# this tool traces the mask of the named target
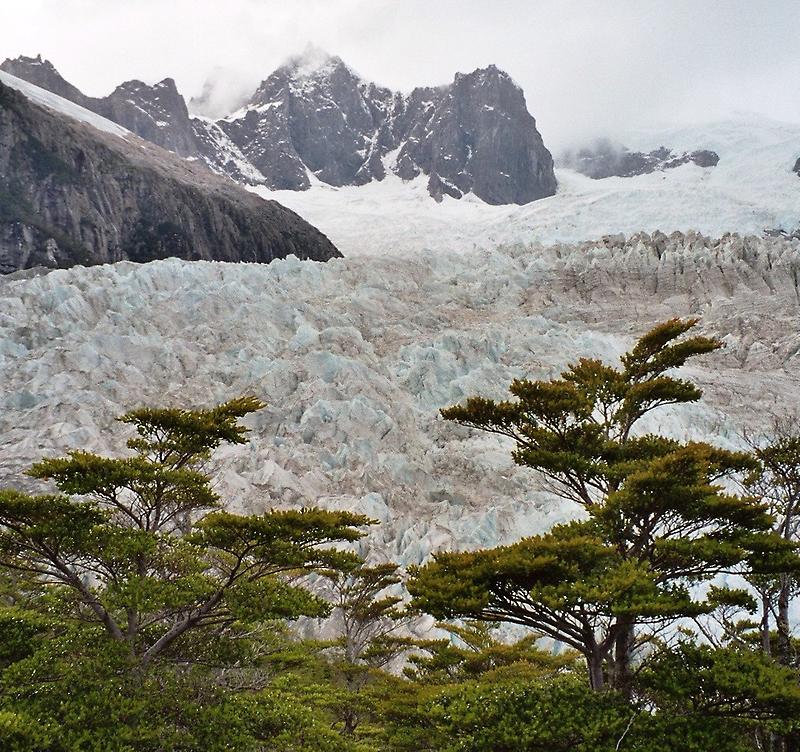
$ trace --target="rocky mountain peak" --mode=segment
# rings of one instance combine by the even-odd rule
[[[411,134],[402,145],[397,160],[401,176],[409,178],[421,172],[429,176],[429,193],[439,200],[445,195],[457,198],[471,192],[491,204],[525,203],[554,194],[556,186],[552,157],[544,145],[533,118],[528,111],[523,92],[506,73],[493,65],[472,72],[456,74],[452,85],[443,88],[415,90],[409,99],[412,108],[419,111]]]
[[[472,193],[490,204],[525,203],[555,193],[556,184],[551,155],[543,143],[519,85],[495,65],[456,75],[449,85],[415,88],[410,94],[398,93],[362,78],[340,58],[312,46],[286,62],[267,77],[239,110],[217,121],[191,117],[173,79],[167,78],[152,86],[137,80],[125,82],[103,99],[88,98],[61,78],[54,68],[44,77],[39,62],[3,63],[11,73],[64,96],[126,127],[140,136],[185,157],[201,159],[212,169],[244,182],[265,184],[272,189],[305,190],[316,180],[335,186],[361,185],[393,173],[407,181],[426,176],[430,193],[436,200]]]
[[[467,79],[474,83],[478,83],[486,85],[509,84],[518,89],[521,89],[513,80],[509,74],[494,64],[490,64],[483,68],[478,68],[471,72],[457,72],[454,77],[454,82],[458,83],[464,79]]]
[[[366,91],[370,86],[340,58],[314,48],[310,53],[291,58],[272,73],[260,85],[245,107],[256,107],[276,101],[282,97],[290,95],[295,97],[337,101],[344,95],[357,91]]]
[[[194,130],[185,101],[172,78],[166,78],[156,84],[150,85],[135,79],[122,83],[109,95],[102,100],[95,109],[109,119],[119,123],[144,138],[184,157],[196,157],[199,151],[194,135]]]
[[[0,81],[0,228],[0,274],[36,266],[64,267],[112,262],[125,259],[144,261],[171,256],[195,259],[266,262],[287,255],[324,260],[340,255],[329,240],[297,215],[272,201],[265,201],[231,182],[160,148],[135,138],[108,122],[109,129],[101,130],[103,120],[90,113],[79,119],[79,108],[54,96],[46,98],[46,107],[35,104],[36,88],[4,73]]]
[[[297,78],[323,78],[335,72],[347,71],[355,75],[339,56],[333,55],[323,49],[309,45],[303,53],[289,58],[281,67],[290,71]]]
[[[632,151],[625,146],[606,138],[600,138],[590,144],[575,150],[570,150],[561,155],[558,163],[594,179],[602,179],[610,177],[631,177],[674,168],[687,163],[691,163],[704,168],[715,167],[719,161],[719,156],[716,152],[706,149],[678,152],[662,145],[648,152]]]
[[[555,193],[555,181],[551,157],[539,136],[533,117],[528,113],[523,93],[508,75],[494,64],[467,74],[457,74],[451,84],[437,87],[421,87],[405,95],[364,80],[340,58],[315,50],[288,61],[263,81],[247,105],[221,125],[232,140],[263,175],[271,177],[272,187],[306,189],[312,177],[332,185],[358,185],[385,177],[389,169],[406,181],[427,175],[429,193],[439,201],[446,195],[457,198],[471,192],[490,203],[523,203]],[[394,160],[385,159],[396,151]]]
[[[40,53],[35,57],[20,56],[14,59],[7,59],[0,65],[0,69],[8,73],[61,96],[83,106],[90,98],[85,95],[77,88],[63,78],[51,61],[44,59]]]

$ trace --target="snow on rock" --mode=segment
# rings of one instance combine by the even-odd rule
[[[0,83],[19,91],[36,104],[43,106],[81,122],[88,124],[97,129],[124,138],[132,136],[131,132],[125,128],[93,112],[70,101],[21,79],[0,70]]]
[[[371,560],[391,558],[407,564],[421,561],[438,548],[491,546],[545,529],[577,512],[540,489],[532,472],[512,465],[507,442],[442,421],[437,409],[476,394],[501,398],[513,377],[551,378],[581,354],[615,360],[648,326],[674,315],[701,316],[704,331],[722,336],[728,346],[689,372],[706,388],[707,401],[695,406],[665,409],[650,416],[649,428],[682,437],[705,437],[732,447],[743,424],[756,425],[795,403],[800,383],[799,281],[800,242],[729,235],[716,242],[694,233],[607,239],[573,246],[518,246],[489,251],[341,259],[322,264],[288,258],[266,266],[168,260],[142,265],[130,263],[13,276],[0,280],[0,465],[5,482],[30,488],[33,481],[21,474],[33,461],[77,448],[120,452],[122,427],[113,417],[140,404],[207,405],[249,392],[269,402],[269,407],[247,419],[253,431],[247,445],[222,448],[214,457],[217,486],[231,510],[255,512],[274,507],[312,505],[360,511],[379,521],[360,548]]]
[[[556,195],[522,206],[490,206],[470,195],[457,200],[444,196],[440,205],[430,199],[425,177],[405,182],[389,171],[384,180],[357,187],[312,186],[307,192],[271,191],[263,187],[253,189],[290,207],[322,230],[345,255],[401,254],[409,250],[436,252],[489,248],[508,243],[571,243],[618,233],[696,230],[716,237],[727,231],[760,235],[765,229],[782,228],[790,233],[800,225],[800,182],[792,171],[800,146],[800,124],[783,123],[756,116],[740,116],[723,121],[690,127],[640,131],[624,135],[624,141],[629,147],[646,151],[666,142],[677,151],[691,151],[701,145],[716,152],[721,157],[717,166],[704,168],[691,164],[635,177],[611,177],[596,181],[567,169],[556,170],[558,189]]]

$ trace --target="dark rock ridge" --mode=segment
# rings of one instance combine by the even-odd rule
[[[89,99],[65,81],[48,61],[30,57],[4,61],[0,69],[58,93],[185,157],[202,160],[214,170],[244,182],[261,183],[273,189],[305,190],[316,180],[335,186],[360,185],[384,178],[389,170],[406,180],[426,175],[430,194],[440,201],[445,194],[457,198],[469,192],[492,204],[522,204],[554,194],[556,189],[553,161],[527,108],[523,92],[506,73],[493,66],[457,76],[449,86],[416,88],[408,96],[360,79],[340,58],[314,53],[290,60],[265,79],[242,109],[218,121],[191,117],[171,78],[149,87],[140,82],[126,82],[105,99]]]
[[[670,169],[691,162],[701,167],[714,167],[719,163],[718,153],[708,150],[698,150],[690,152],[675,153],[670,149],[663,146],[648,153],[632,151],[607,139],[600,139],[590,146],[573,151],[565,152],[559,159],[559,165],[572,169],[594,179],[601,179],[614,176],[621,177],[630,177],[651,173],[659,170]]]
[[[792,170],[795,173],[800,177],[800,156],[796,161]]]
[[[188,259],[265,262],[291,254],[323,261],[340,255],[329,239],[297,215],[274,201],[265,201],[224,178],[132,135],[129,140],[109,134],[49,109],[34,104],[21,93],[0,83],[0,272],[7,273],[36,266],[67,267],[77,264],[89,265],[123,260],[144,261],[172,256]]]
[[[184,157],[200,157],[202,152],[195,138],[195,124],[189,114],[183,97],[178,93],[174,80],[167,78],[152,86],[136,80],[129,81],[122,84],[106,97],[98,98],[86,96],[61,76],[50,61],[44,60],[39,56],[32,58],[22,56],[13,60],[7,59],[0,66],[4,71],[54,93],[123,126],[143,138]]]

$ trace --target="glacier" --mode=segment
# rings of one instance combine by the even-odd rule
[[[0,280],[0,469],[5,485],[36,488],[23,472],[33,461],[79,448],[114,454],[122,452],[127,429],[113,418],[138,405],[202,406],[249,392],[270,404],[246,420],[252,430],[247,445],[221,448],[212,460],[216,486],[228,508],[245,513],[301,504],[360,511],[379,521],[358,546],[367,559],[419,563],[437,549],[494,546],[543,530],[579,512],[547,493],[532,472],[511,463],[509,442],[442,421],[437,410],[475,394],[502,398],[513,377],[550,378],[583,354],[614,361],[647,327],[672,316],[698,316],[703,331],[723,338],[727,347],[686,371],[707,393],[700,404],[662,409],[650,416],[647,428],[683,438],[706,438],[726,446],[739,445],[742,428],[759,429],[772,414],[795,409],[800,388],[800,241],[729,234],[715,240],[697,233],[612,235],[597,241],[568,244],[513,244],[497,248],[350,257],[321,264],[290,258],[267,265],[169,260],[11,275]]]
[[[684,126],[664,125],[620,134],[629,148],[647,151],[665,143],[680,153],[701,147],[714,150],[721,157],[718,166],[705,168],[690,164],[645,175],[594,180],[566,168],[556,168],[557,194],[523,205],[490,206],[470,194],[457,200],[445,195],[440,205],[431,200],[424,177],[404,182],[390,170],[395,153],[384,156],[387,178],[361,186],[334,187],[316,181],[308,191],[272,191],[262,186],[250,187],[262,197],[275,199],[301,215],[325,233],[345,256],[401,255],[410,251],[438,253],[492,248],[502,244],[531,243],[577,243],[609,234],[663,231],[697,231],[716,237],[728,232],[759,235],[765,230],[781,229],[790,233],[800,227],[800,178],[791,170],[800,153],[800,124],[782,122],[751,114],[741,114],[718,121]]]

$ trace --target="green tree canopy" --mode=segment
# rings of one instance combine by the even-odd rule
[[[797,565],[792,546],[772,533],[769,511],[755,499],[726,492],[720,481],[756,467],[751,456],[696,442],[683,443],[668,437],[635,432],[638,420],[657,407],[696,401],[702,394],[697,386],[670,374],[690,358],[718,350],[722,343],[702,336],[685,336],[698,322],[675,320],[659,325],[642,337],[616,368],[593,359],[581,359],[554,381],[513,381],[510,389],[516,401],[497,402],[479,397],[442,411],[444,418],[514,439],[514,461],[539,471],[558,495],[582,506],[589,517],[508,546],[483,551],[437,554],[432,562],[416,572],[409,586],[416,606],[442,619],[455,617],[522,623],[579,651],[587,658],[592,686],[602,688],[609,674],[612,685],[630,692],[632,655],[643,624],[658,624],[708,612],[724,601],[753,605],[745,592],[712,587],[702,594],[694,587],[720,574],[772,570]]]
[[[274,511],[255,516],[242,516],[223,511],[202,464],[221,443],[244,443],[247,430],[237,420],[264,406],[257,399],[243,396],[208,410],[142,409],[125,414],[120,420],[135,427],[137,435],[127,442],[132,455],[115,459],[77,450],[65,458],[42,460],[29,471],[33,477],[53,481],[62,493],[33,496],[12,490],[0,491],[0,566],[24,574],[47,587],[62,613],[79,623],[98,623],[113,640],[123,644],[142,666],[168,651],[178,651],[180,640],[192,630],[221,631],[235,624],[328,613],[327,603],[287,578],[287,574],[352,567],[358,558],[330,545],[355,541],[362,535],[358,528],[371,522],[362,515],[313,509]]]

